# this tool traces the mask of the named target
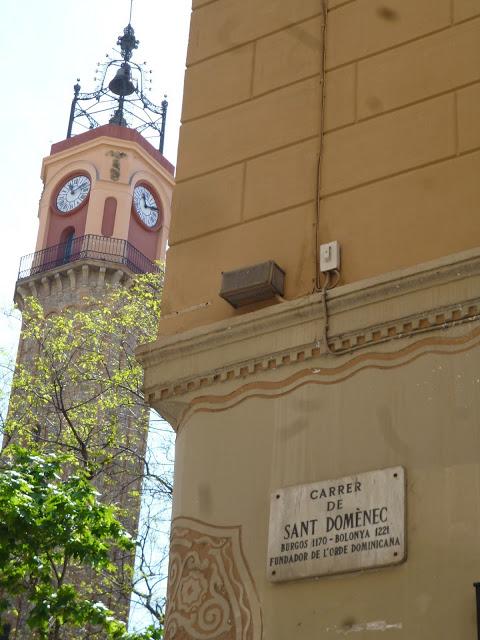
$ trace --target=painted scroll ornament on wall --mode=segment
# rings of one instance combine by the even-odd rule
[[[262,636],[261,612],[255,588],[241,548],[240,527],[218,527],[188,518],[176,518],[172,523],[165,635],[166,640],[260,640]]]

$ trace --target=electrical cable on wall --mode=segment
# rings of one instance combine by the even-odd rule
[[[324,318],[323,335],[324,342],[327,353],[334,355],[338,355],[337,351],[332,350],[329,344],[328,335],[329,321],[329,317],[327,299],[327,291],[337,285],[340,279],[340,274],[338,270],[333,270],[325,272],[325,280],[323,286],[321,290],[322,296],[321,298],[322,302]],[[338,279],[331,285],[330,282],[331,273],[335,273]]]
[[[321,44],[321,99],[319,129],[319,147],[316,177],[317,175],[316,190],[315,219],[315,232],[314,236],[315,248],[315,280],[313,292],[321,292],[321,296],[324,317],[323,338],[326,352],[332,355],[338,355],[335,351],[331,349],[328,338],[329,318],[327,299],[327,290],[336,287],[340,280],[340,271],[334,270],[325,272],[323,285],[322,282],[322,273],[320,269],[320,238],[319,225],[320,219],[321,183],[323,159],[323,146],[325,114],[326,84],[326,52],[327,18],[328,10],[325,3],[325,0],[321,0],[322,23]],[[333,272],[336,276],[335,282],[331,283],[331,275]]]
[[[321,44],[321,98],[319,128],[319,147],[316,177],[317,177],[316,188],[315,221],[315,231],[314,238],[315,246],[314,250],[315,260],[315,282],[313,292],[319,292],[323,290],[321,279],[319,250],[320,246],[319,228],[320,216],[320,197],[323,156],[323,145],[324,131],[325,109],[326,60],[326,46],[327,24],[327,10],[325,0],[321,0],[322,21]]]

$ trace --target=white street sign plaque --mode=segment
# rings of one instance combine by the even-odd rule
[[[394,467],[337,479],[283,488],[272,493],[271,499],[268,543],[267,576],[270,581],[282,581],[368,569],[402,562],[406,556],[405,525],[405,475],[403,467]]]

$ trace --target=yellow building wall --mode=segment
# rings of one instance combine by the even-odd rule
[[[348,635],[422,640],[474,637],[476,628],[474,582],[480,575],[478,545],[479,454],[480,220],[480,0],[324,0],[194,0],[163,312],[157,341],[140,349],[147,399],[177,430],[175,480],[166,639],[185,640],[204,634],[213,640],[327,639]],[[408,557],[403,564],[372,571],[272,584],[266,572],[270,492],[292,485],[319,481],[398,465],[405,468]],[[235,310],[218,296],[222,272],[271,259],[286,271],[286,300]],[[343,252],[339,286],[324,294],[316,290],[316,241],[338,241]],[[207,635],[209,601],[223,612]]]
[[[169,334],[238,314],[218,296],[222,272],[273,258],[287,273],[285,297],[290,300],[313,292],[315,281],[315,239],[317,188],[319,184],[319,241],[339,240],[342,250],[342,283],[349,283],[480,245],[478,216],[480,153],[480,2],[473,0],[329,0],[324,8],[322,0],[194,0],[190,35],[175,193],[161,334]]]

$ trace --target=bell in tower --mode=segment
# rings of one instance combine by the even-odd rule
[[[158,106],[147,97],[147,92],[151,90],[149,77],[152,71],[147,74],[146,63],[140,64],[132,61],[133,51],[138,48],[139,42],[135,37],[134,29],[129,22],[115,43],[120,46],[121,58],[115,58],[107,55],[105,62],[97,65],[97,75],[98,85],[93,92],[82,93],[79,80],[74,87],[74,96],[72,101],[67,131],[67,139],[84,128],[95,129],[104,122],[105,114],[111,113],[108,123],[130,128],[149,136],[149,139],[158,138],[157,148],[163,154],[168,103],[165,98]]]
[[[131,68],[128,63],[124,62],[117,71],[114,77],[108,85],[110,90],[115,94],[121,96],[127,96],[132,94],[136,91],[131,78]]]

